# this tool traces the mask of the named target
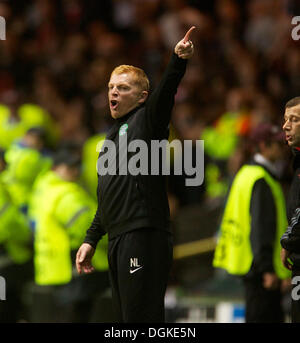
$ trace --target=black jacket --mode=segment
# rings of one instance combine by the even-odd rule
[[[257,276],[267,272],[274,272],[273,259],[274,244],[276,237],[277,215],[275,201],[271,190],[264,178],[256,180],[252,192],[250,207],[251,223],[251,228],[250,239],[253,256],[252,265],[247,277]],[[265,166],[254,161],[252,161],[248,164],[254,165],[258,165],[262,167],[275,179],[277,179],[275,175]]]
[[[300,151],[294,150],[295,155],[293,169],[294,167],[294,174],[292,182],[290,189],[287,207],[288,227],[286,231],[283,235],[281,239],[281,243],[282,247],[292,253],[290,257],[293,262],[295,267],[300,268]]]
[[[166,188],[166,181],[165,176],[159,175],[155,176],[150,175],[151,166],[149,162],[149,175],[119,175],[119,167],[115,175],[108,175],[98,176],[98,208],[91,226],[88,230],[84,242],[88,243],[95,247],[99,239],[107,232],[110,239],[127,232],[141,228],[150,227],[169,231],[169,209]],[[98,158],[109,151],[105,149],[107,140],[114,141],[116,148],[116,165],[121,167],[124,162],[124,156],[119,156],[119,130],[124,124],[128,124],[127,133],[127,144],[136,139],[146,141],[150,157],[150,150],[151,140],[159,140],[168,139],[169,132],[168,128],[177,88],[186,70],[186,60],[179,58],[174,52],[160,83],[150,96],[145,104],[136,108],[116,121],[108,133]],[[127,153],[127,164],[131,157],[134,153]]]

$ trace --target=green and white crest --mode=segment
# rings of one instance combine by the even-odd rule
[[[128,124],[126,123],[122,125],[119,130],[119,136],[121,136],[125,134],[127,132],[128,128]]]

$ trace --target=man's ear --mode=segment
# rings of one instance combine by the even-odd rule
[[[140,93],[140,98],[138,102],[140,104],[144,103],[146,100],[148,96],[149,92],[147,91],[142,91],[141,95]]]

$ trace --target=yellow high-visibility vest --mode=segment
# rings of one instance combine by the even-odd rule
[[[35,185],[35,192],[30,203],[29,214],[34,217],[36,224],[34,246],[34,254],[35,282],[40,285],[56,285],[68,283],[72,277],[72,271],[71,250],[77,250],[84,239],[87,228],[89,227],[96,210],[96,203],[78,184],[60,179],[54,172],[50,171],[43,177],[48,179],[45,183],[43,179],[38,180],[42,186]],[[104,253],[100,257],[105,259],[99,263],[92,261],[98,268],[104,270],[108,268],[107,257]],[[96,258],[100,255],[95,253]]]
[[[37,150],[17,144],[13,144],[5,153],[5,159],[7,163],[7,168],[3,173],[3,179],[13,201],[16,206],[21,207],[27,205],[28,201],[34,181],[41,174],[43,174],[51,168],[52,162],[51,158],[43,155]]]
[[[7,254],[12,261],[17,264],[24,264],[32,258],[32,249],[31,247],[32,237],[30,229],[28,222],[26,218],[18,209],[13,203],[11,198],[1,178],[0,179],[0,244],[2,244]]]
[[[280,257],[280,238],[285,231],[287,226],[287,222],[284,196],[280,185],[262,166],[246,165],[240,169],[235,178],[232,185],[226,205],[221,225],[220,235],[215,252],[213,263],[214,267],[225,269],[229,274],[238,275],[245,275],[250,270],[253,258],[250,239],[251,223],[250,207],[252,191],[256,181],[262,178],[266,181],[270,188],[275,202],[277,216],[276,235],[273,252],[273,264],[275,272],[279,278],[284,279],[289,277],[290,273],[282,264]]]
[[[98,134],[91,137],[84,143],[82,155],[82,172],[81,176],[83,184],[87,190],[90,194],[96,201],[97,197],[97,183],[98,185],[97,163],[98,157],[102,146],[105,140],[106,134]]]
[[[29,103],[25,103],[18,108],[19,121],[13,122],[10,119],[10,110],[8,106],[0,104],[0,147],[5,150],[9,148],[12,143],[23,136],[27,130],[33,127],[42,127],[46,130],[48,143],[53,145],[57,142],[59,135],[59,131],[57,126],[52,119],[48,112],[38,105]]]
[[[226,112],[219,118],[215,126],[209,126],[204,129],[202,133],[201,137],[205,142],[205,153],[209,156],[215,159],[228,159],[235,149],[239,140],[238,131],[237,129],[238,125],[238,121],[240,114],[233,112]]]

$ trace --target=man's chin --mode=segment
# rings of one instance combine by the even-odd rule
[[[295,148],[300,146],[300,142],[291,141],[287,141],[287,144],[290,146],[288,147]]]
[[[111,111],[111,117],[114,119],[120,118],[122,115],[119,115],[121,114],[115,111]]]

